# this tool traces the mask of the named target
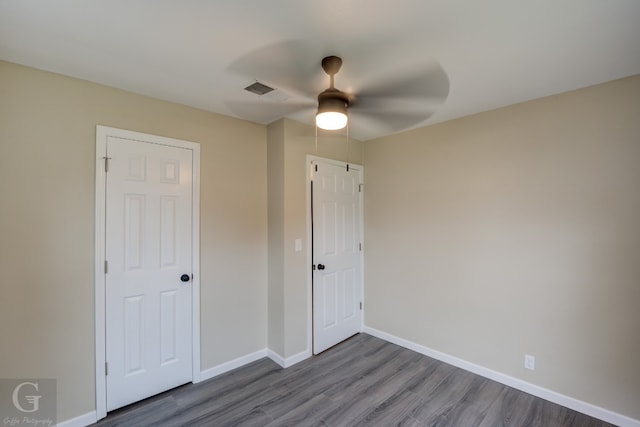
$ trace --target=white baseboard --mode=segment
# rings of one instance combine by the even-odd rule
[[[292,366],[310,357],[311,357],[311,352],[307,350],[304,351],[289,357],[285,359],[280,355],[273,351],[269,349],[267,351],[267,356],[273,361],[279,365],[283,368],[287,368]]]
[[[285,359],[277,353],[270,349],[267,349],[267,355],[271,360],[279,365],[283,368],[285,368]]]
[[[250,354],[245,355],[205,370],[201,372],[200,381],[204,381],[245,365],[265,357],[269,357],[273,361],[282,367],[287,368],[306,359],[311,356],[310,352],[306,350],[285,359],[271,349],[262,349]]]
[[[311,353],[308,349],[299,353],[289,357],[285,360],[285,368],[286,368],[290,367],[311,357]]]
[[[268,356],[267,348],[242,356],[230,361],[226,362],[200,372],[200,381],[204,381],[212,378],[260,359]]]
[[[408,349],[476,374],[549,401],[613,424],[623,427],[640,427],[640,421],[562,394],[484,367],[438,351],[370,327],[364,326],[363,332]]]
[[[56,425],[59,427],[85,427],[89,425],[93,424],[97,422],[97,415],[96,411],[93,411],[62,422],[60,422]]]

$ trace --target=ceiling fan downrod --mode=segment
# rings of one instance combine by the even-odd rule
[[[334,87],[334,77],[339,71],[342,65],[342,58],[335,56],[328,56],[323,59],[321,65],[326,74],[330,75],[330,88],[333,89]]]

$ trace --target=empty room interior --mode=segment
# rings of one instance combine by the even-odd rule
[[[341,404],[321,384],[313,369],[344,357],[352,361],[353,373],[396,369],[400,396],[416,404],[402,414],[408,425],[457,425],[451,419],[428,422],[424,411],[436,396],[419,395],[420,385],[407,367],[439,363],[459,373],[513,389],[612,425],[640,427],[640,16],[640,2],[633,0],[508,1],[362,0],[205,2],[0,0],[0,256],[2,297],[0,304],[0,390],[12,381],[34,384],[41,379],[55,379],[54,416],[60,427],[86,426],[111,417],[129,405],[179,386],[210,387],[265,369],[281,378],[277,390],[284,397],[289,376],[307,375],[318,401]],[[372,405],[347,420],[327,410],[307,419],[308,425],[381,425],[389,401],[364,396]],[[3,390],[0,405],[26,414],[28,405],[14,387],[14,404]],[[280,425],[272,412],[264,408],[253,425]],[[378,350],[379,367],[353,355],[356,347],[366,355]],[[492,425],[487,419],[460,418],[467,425]],[[345,120],[338,124],[322,122],[326,116]],[[212,408],[224,393],[207,397]],[[367,381],[367,374],[353,375],[353,381]],[[499,425],[525,425],[504,418]],[[41,390],[41,410],[50,396]]]

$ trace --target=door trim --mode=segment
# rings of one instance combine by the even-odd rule
[[[361,165],[334,160],[311,155],[306,155],[306,190],[307,244],[306,246],[307,254],[307,354],[312,357],[313,353],[313,273],[312,269],[313,259],[312,255],[313,251],[313,242],[312,211],[311,207],[312,197],[311,187],[312,179],[312,165],[318,163],[322,163],[336,165],[346,167],[348,165],[358,170],[360,183],[364,185],[364,167]],[[363,248],[360,254],[360,266],[361,270],[360,291],[360,296],[363,307],[360,313],[360,332],[362,332],[364,327],[364,317],[365,307],[364,286],[365,282],[364,261],[365,235],[364,237],[364,202],[363,197],[364,191],[359,193],[360,213],[360,235]]]
[[[106,337],[105,284],[106,280],[104,272],[106,232],[106,183],[105,162],[107,143],[107,138],[111,136],[126,139],[137,140],[192,150],[193,155],[192,184],[192,269],[193,273],[192,290],[192,382],[197,384],[201,379],[200,364],[200,292],[199,267],[200,253],[199,234],[200,162],[200,147],[198,143],[97,125],[96,130],[95,195],[95,258],[94,271],[95,307],[95,344],[96,416],[97,420],[104,418],[107,413],[107,397],[105,367],[106,357]]]

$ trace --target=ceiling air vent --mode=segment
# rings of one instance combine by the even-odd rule
[[[273,88],[268,86],[257,81],[256,82],[244,88],[246,90],[253,93],[261,96],[273,91],[275,89]]]

